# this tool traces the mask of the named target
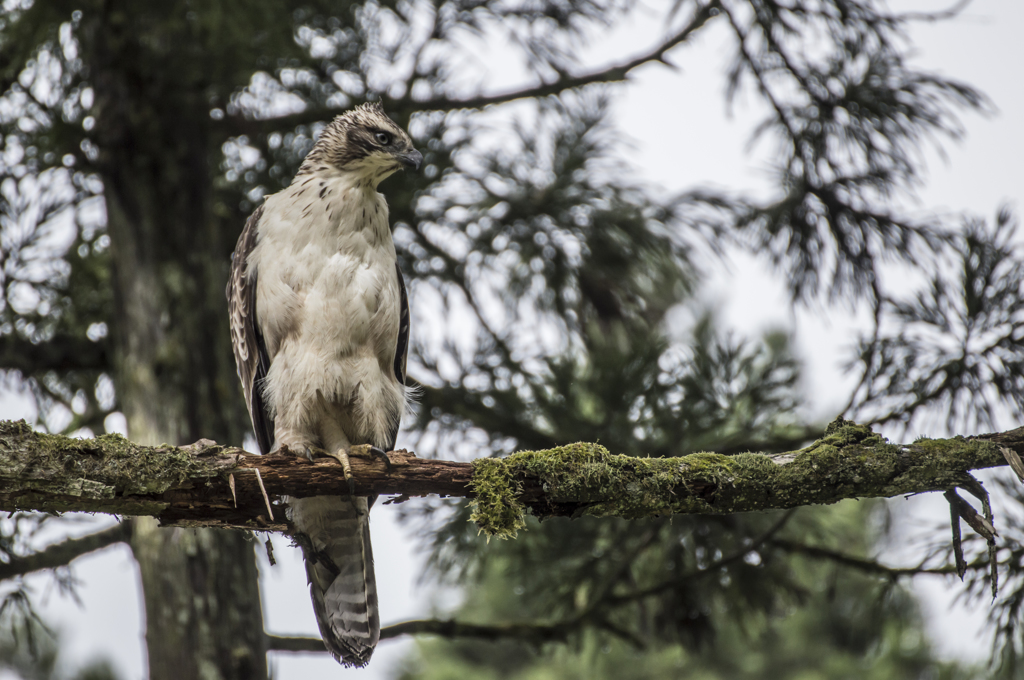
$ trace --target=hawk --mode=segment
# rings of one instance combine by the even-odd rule
[[[287,189],[268,197],[247,221],[234,252],[227,292],[232,343],[238,371],[260,451],[264,454],[286,447],[290,452],[333,456],[343,464],[350,490],[354,489],[347,458],[351,446],[369,444],[375,456],[392,449],[407,401],[406,366],[409,341],[409,310],[407,296],[390,229],[387,203],[376,187],[400,168],[418,168],[423,160],[407,133],[386,116],[379,103],[366,103],[340,115],[325,128]],[[304,556],[315,615],[327,649],[344,666],[365,666],[379,638],[379,618],[367,513],[375,498],[350,496],[288,498],[288,513]]]

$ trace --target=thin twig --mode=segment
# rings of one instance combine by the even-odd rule
[[[954,18],[960,14],[973,0],[961,0],[948,9],[935,12],[905,12],[892,15],[888,18],[899,21],[937,22]]]
[[[271,566],[276,566],[277,563],[274,554],[274,550],[272,542],[270,537],[268,536],[264,544],[268,561]]]
[[[704,568],[687,572],[647,588],[627,594],[608,597],[606,601],[614,605],[624,602],[636,600],[652,596],[674,587],[684,582],[716,573],[720,569],[738,561],[767,542],[785,526],[797,509],[793,508],[784,513],[772,526],[741,549],[709,564]]]
[[[131,522],[120,522],[114,526],[80,538],[69,539],[53,545],[33,554],[15,558],[6,563],[0,563],[0,580],[6,579],[40,570],[65,566],[78,557],[130,539],[132,530]]]
[[[272,522],[274,519],[273,513],[268,495],[262,480],[261,474],[259,468],[253,468],[256,474],[256,476],[268,513],[269,518]]]
[[[958,497],[954,491],[948,490],[944,494],[948,501],[950,509],[952,540],[952,544],[955,561],[956,572],[962,582],[967,569],[962,544],[962,537],[960,524],[961,514],[957,506],[956,499],[963,503],[967,503]]]
[[[998,446],[1001,452],[1009,465],[1022,483],[1024,483],[1024,463],[1021,458],[1016,452],[1009,448],[1004,446]]]
[[[881,574],[892,577],[913,576],[922,574],[941,575],[958,574],[958,568],[953,565],[946,565],[938,567],[926,567],[922,565],[914,567],[892,567],[868,558],[859,557],[821,546],[813,546],[786,539],[772,539],[769,544],[789,552],[798,553],[810,557],[827,560],[848,566],[865,572]],[[975,561],[968,565],[964,564],[964,569],[978,570],[988,567],[985,562]]]

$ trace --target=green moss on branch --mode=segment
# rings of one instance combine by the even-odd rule
[[[731,456],[700,452],[679,458],[639,458],[613,454],[597,444],[580,443],[541,451],[517,452],[505,458],[475,461],[472,488],[477,496],[472,518],[488,536],[511,537],[524,525],[524,513],[528,507],[538,514],[596,515],[635,518],[684,513],[728,513],[833,503],[846,498],[883,497],[945,489],[965,482],[970,469],[1003,464],[996,444],[978,439],[922,440],[907,446],[893,445],[867,427],[839,419],[828,427],[823,437],[804,449],[780,455],[747,453]],[[531,497],[525,487],[541,490]]]
[[[215,476],[216,472],[186,449],[168,445],[152,447],[138,445],[117,434],[108,434],[90,439],[78,439],[36,432],[24,422],[2,422],[0,426],[0,449],[8,454],[0,459],[0,478],[18,478],[23,490],[37,490],[96,499],[113,498],[116,493],[122,495],[146,495],[159,494],[190,479]],[[31,439],[31,447],[23,446],[26,439]]]

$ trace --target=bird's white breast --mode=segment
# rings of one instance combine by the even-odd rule
[[[257,273],[257,317],[272,361],[265,388],[271,410],[278,420],[309,418],[318,403],[341,406],[350,405],[360,413],[358,432],[348,433],[349,439],[376,439],[375,434],[400,415],[406,395],[394,376],[393,365],[399,327],[400,297],[395,264],[396,255],[389,227],[387,207],[383,197],[373,189],[344,178],[312,176],[267,199],[259,228],[259,240],[248,261]]]

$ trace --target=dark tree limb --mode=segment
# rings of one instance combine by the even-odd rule
[[[554,625],[532,624],[502,624],[486,625],[466,623],[452,620],[427,619],[408,621],[384,627],[381,631],[381,639],[391,639],[405,635],[428,634],[449,638],[471,638],[491,641],[512,638],[538,643],[552,641],[566,641],[573,626],[562,624]]]
[[[400,117],[419,111],[450,111],[468,109],[479,109],[522,99],[556,95],[569,90],[593,84],[618,82],[626,80],[630,72],[640,66],[654,62],[671,65],[667,60],[667,53],[675,47],[685,42],[719,12],[720,4],[715,0],[698,9],[694,16],[682,29],[647,52],[632,59],[593,72],[577,75],[562,73],[552,81],[496,94],[465,98],[447,97],[417,101],[407,97],[399,100],[383,100],[387,111]],[[302,112],[274,118],[262,119],[249,119],[239,116],[226,117],[222,124],[229,134],[259,135],[324,121],[341,112],[311,106]]]
[[[889,497],[970,486],[969,470],[1006,465],[1000,446],[1024,454],[1024,428],[970,439],[920,440],[908,445],[892,445],[866,428],[840,419],[828,427],[825,436],[804,449],[778,454],[745,453],[731,456],[701,452],[678,458],[640,458],[611,454],[601,446],[583,443],[468,463],[417,458],[407,451],[390,452],[391,472],[377,461],[353,455],[352,466],[358,494],[470,496],[477,502],[476,520],[485,532],[509,537],[521,526],[526,509],[541,517],[591,515],[635,518],[675,514],[720,514],[834,503],[847,498]],[[0,510],[79,511],[156,516],[164,525],[225,527],[288,531],[281,496],[344,495],[348,492],[338,464],[330,458],[312,462],[286,452],[262,457],[204,440],[187,447],[137,445],[115,434],[85,440],[38,433],[22,422],[0,421]],[[274,518],[268,518],[256,470],[274,507]],[[235,500],[228,483],[233,476]]]
[[[658,595],[677,586],[682,582],[721,574],[720,570],[743,559],[749,552],[757,550],[779,532],[790,520],[795,509],[792,509],[777,520],[772,526],[741,549],[731,554],[709,563],[705,568],[693,570],[649,587],[629,593],[618,595],[611,595],[606,599],[611,605],[616,605]]]
[[[863,572],[895,578],[903,576],[915,576],[920,574],[943,575],[958,575],[957,565],[948,565],[929,567],[923,565],[904,567],[889,566],[872,559],[852,555],[825,547],[806,544],[786,539],[773,539],[768,543],[787,552],[828,561],[859,570]],[[965,565],[965,569],[980,570],[990,569],[988,559]]]
[[[65,566],[80,556],[123,542],[130,541],[132,529],[131,522],[121,522],[114,526],[80,538],[72,538],[52,545],[37,553],[12,559],[7,563],[0,562],[0,581],[40,570]]]
[[[285,636],[267,634],[266,639],[266,648],[268,652],[322,653],[327,651],[324,643],[322,639],[317,637]]]
[[[499,624],[489,625],[466,623],[452,620],[426,619],[407,621],[383,627],[380,632],[380,640],[392,639],[407,635],[435,635],[451,639],[464,638],[492,641],[507,639],[514,639],[536,644],[556,641],[565,642],[572,631],[579,627],[580,622],[574,621],[552,625],[536,624]],[[319,638],[311,637],[283,636],[267,634],[267,650],[278,652],[325,652],[324,642]]]
[[[106,341],[93,342],[85,338],[64,334],[60,334],[44,342],[33,343],[15,334],[8,334],[0,340],[0,370],[14,370],[25,374],[38,373],[50,370],[61,372],[77,370],[109,370],[112,366]]]

